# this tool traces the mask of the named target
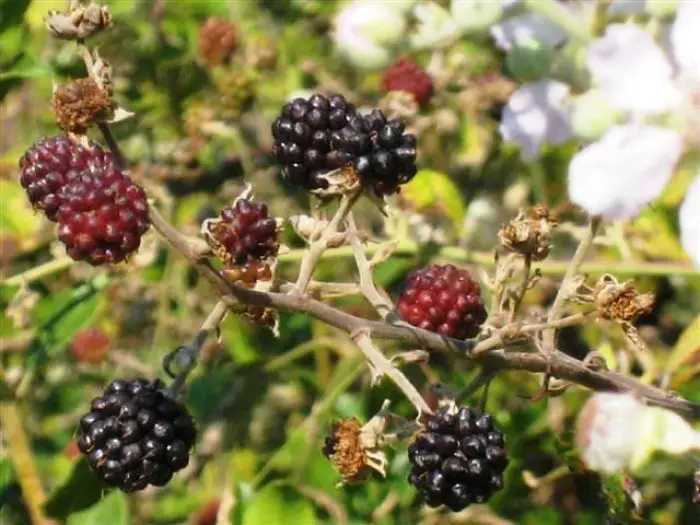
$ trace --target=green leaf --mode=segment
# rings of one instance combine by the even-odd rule
[[[315,510],[311,502],[303,497],[295,490],[288,486],[271,484],[266,486],[254,496],[244,513],[243,525],[315,525],[316,521]]]
[[[118,491],[113,491],[103,499],[99,503],[84,511],[68,517],[67,525],[125,525],[129,524],[127,503],[125,495]]]
[[[40,226],[40,222],[39,215],[34,212],[28,202],[21,186],[17,183],[6,180],[0,181],[0,232],[2,232],[2,236],[9,235],[15,235],[22,239],[29,241]]]
[[[432,212],[449,218],[457,230],[461,229],[465,208],[460,189],[446,174],[433,170],[423,169],[418,172],[412,181],[404,186],[401,194],[402,198],[410,203],[418,212],[425,213]]]
[[[30,4],[30,0],[0,0],[0,32],[11,26],[19,24],[22,20],[26,11]],[[0,39],[0,47],[4,44],[4,40]]]
[[[46,515],[64,522],[71,514],[90,508],[98,502],[103,494],[103,490],[85,459],[81,459],[75,465],[65,481],[50,496],[44,507]]]
[[[52,70],[50,66],[45,62],[38,61],[36,58],[26,53],[17,63],[6,71],[0,72],[0,81],[12,79],[19,79],[35,77],[48,76],[51,74]]]

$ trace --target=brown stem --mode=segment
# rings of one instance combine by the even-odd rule
[[[538,353],[506,351],[504,347],[513,346],[501,331],[480,342],[455,340],[411,326],[400,326],[359,318],[312,299],[295,295],[250,290],[230,284],[205,260],[199,260],[191,256],[187,241],[174,228],[167,223],[155,208],[151,206],[151,218],[154,228],[177,250],[186,257],[199,272],[216,287],[225,302],[230,305],[236,305],[242,302],[282,310],[304,313],[349,333],[366,328],[374,338],[399,340],[411,346],[446,352],[457,352],[466,357],[472,357],[472,352],[478,356],[473,358],[481,365],[495,371],[509,369],[514,369],[537,373],[551,372],[552,376],[567,380],[591,389],[601,391],[632,392],[650,404],[666,408],[686,417],[700,419],[700,406],[650,385],[643,385],[634,379],[615,372],[591,370],[580,361],[559,352],[549,359]]]

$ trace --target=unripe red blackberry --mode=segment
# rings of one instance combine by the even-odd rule
[[[190,452],[196,437],[195,426],[186,408],[164,394],[159,381],[150,382],[144,379],[136,379],[132,381],[114,380],[105,389],[103,395],[92,400],[91,411],[82,416],[80,420],[78,447],[86,457],[91,467],[106,484],[120,488],[123,492],[132,492],[144,489],[147,485],[163,486],[171,479],[174,473],[188,465]]]
[[[472,280],[468,271],[449,265],[438,265],[432,264],[415,272],[407,279],[397,305],[401,318],[412,325],[450,337],[461,339],[475,337],[479,331],[479,327],[486,319],[487,315],[482,299],[479,285]]]
[[[373,188],[377,194],[382,195],[395,192],[400,184],[407,182],[415,175],[416,141],[413,135],[404,134],[404,123],[394,120],[388,121],[380,110],[373,110],[369,115],[363,116],[340,95],[327,96],[315,94],[308,99],[298,98],[284,106],[280,115],[271,126],[274,140],[272,152],[281,166],[283,178],[291,185],[301,186],[309,190],[324,189],[328,187],[328,181],[323,178],[324,174],[340,168],[352,167],[363,185]]]
[[[62,193],[62,203],[57,214],[59,224],[58,237],[65,244],[68,255],[76,260],[85,260],[94,265],[118,263],[139,248],[141,236],[148,229],[149,219],[148,206],[144,190],[130,179],[127,175],[114,165],[105,165],[93,173],[85,172],[71,180],[65,187]]]
[[[228,63],[238,46],[238,33],[235,24],[227,20],[213,17],[211,17],[200,27],[199,38],[199,50],[202,60],[206,63],[213,66]]]
[[[404,91],[412,94],[417,104],[421,107],[425,107],[428,103],[433,93],[433,81],[430,75],[417,63],[407,58],[401,58],[383,72],[381,81],[384,92],[397,91]]]
[[[433,508],[444,504],[454,511],[460,511],[472,503],[485,503],[494,492],[503,489],[503,472],[509,463],[504,446],[505,442],[503,434],[493,427],[492,419],[489,414],[477,415],[468,407],[460,407],[450,404],[439,409],[427,421],[425,430],[419,433],[414,443],[409,446],[408,453],[412,468],[408,481],[418,489],[426,503]]]
[[[29,201],[35,208],[43,210],[49,220],[56,221],[56,215],[62,202],[62,191],[68,182],[84,172],[92,173],[100,169],[104,166],[113,164],[114,160],[111,154],[102,150],[96,143],[90,142],[87,148],[65,136],[61,135],[52,137],[44,137],[33,144],[19,161],[19,166],[21,170],[20,183],[26,191]]]
[[[110,340],[101,330],[94,328],[86,328],[78,332],[73,339],[71,343],[71,351],[76,360],[90,364],[100,364],[105,360],[110,346]]]
[[[277,254],[279,246],[277,221],[273,218],[269,217],[267,205],[261,202],[257,202],[244,198],[239,198],[232,207],[226,207],[221,211],[220,219],[208,221],[207,226],[209,242],[220,258],[230,266],[240,266],[251,262],[262,261]]]

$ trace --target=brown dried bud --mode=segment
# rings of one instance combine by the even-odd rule
[[[112,23],[112,17],[108,7],[93,2],[86,6],[79,5],[79,2],[72,2],[68,14],[55,11],[49,11],[45,19],[46,26],[54,37],[59,39],[70,40],[83,39],[88,37],[93,34],[110,27]]]
[[[111,100],[105,91],[93,80],[89,78],[83,78],[58,86],[55,91],[52,100],[52,104],[58,126],[66,131],[81,134],[85,133],[88,127],[97,121],[106,118],[112,108]]]
[[[386,114],[387,118],[398,118],[410,120],[418,114],[420,108],[413,94],[407,91],[398,90],[388,92],[380,101],[379,106],[382,111]]]
[[[211,66],[221,65],[229,62],[233,54],[237,50],[238,38],[235,24],[227,20],[212,17],[207,19],[200,29],[199,40],[199,44],[200,56],[205,63]]]
[[[501,245],[513,252],[519,253],[536,261],[542,260],[548,256],[550,249],[550,231],[559,224],[546,207],[540,204],[535,206],[526,214],[521,211],[517,217],[502,227],[498,234]]]
[[[347,420],[335,422],[330,435],[326,437],[323,452],[325,456],[331,460],[338,470],[345,483],[358,483],[366,480],[373,470],[386,477],[386,457],[379,447],[379,442],[377,430],[382,431],[384,427],[384,420],[380,422],[378,427],[376,417],[363,427],[355,417]]]
[[[478,113],[496,109],[506,103],[517,87],[517,83],[500,75],[489,74],[477,79],[458,95],[458,103],[464,112],[472,115]]]
[[[627,323],[634,324],[639,317],[650,312],[653,306],[655,298],[653,293],[640,294],[636,289],[632,281],[621,283],[612,275],[606,274],[600,278],[595,287],[595,302],[598,316],[604,319]]]
[[[248,288],[253,288],[258,281],[269,281],[272,277],[271,269],[269,265],[258,261],[253,261],[240,266],[235,266],[221,270],[227,281],[238,286],[242,286]],[[225,250],[223,254],[217,252],[217,256],[223,260],[229,256]]]

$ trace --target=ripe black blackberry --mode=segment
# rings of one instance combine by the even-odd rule
[[[221,211],[220,218],[207,223],[209,241],[219,257],[230,266],[240,266],[251,262],[262,261],[277,254],[279,246],[277,221],[273,218],[269,217],[267,205],[261,202],[257,202],[244,198],[239,198],[232,207],[226,207]]]
[[[411,179],[415,174],[416,143],[414,135],[404,135],[404,125],[401,121],[393,120],[388,121],[380,110],[374,110],[367,116],[360,115],[352,104],[348,103],[342,95],[327,96],[315,94],[308,99],[298,98],[284,106],[280,115],[271,126],[274,140],[272,152],[282,167],[283,178],[290,184],[301,186],[309,190],[327,189],[330,183],[321,175],[337,169],[352,166],[363,185],[372,187],[377,194],[382,195],[395,192],[399,185]]]
[[[454,404],[441,407],[427,422],[426,427],[409,447],[408,453],[412,468],[408,481],[418,489],[427,504],[433,508],[444,504],[454,511],[460,511],[472,503],[485,503],[494,492],[503,489],[503,473],[508,463],[503,434],[493,427],[491,415],[487,414],[478,415],[468,407],[457,408]]]
[[[108,164],[96,169],[93,173],[85,172],[73,178],[62,190],[62,202],[56,216],[59,222],[58,237],[65,244],[68,255],[76,260],[85,260],[94,265],[119,262],[138,249],[141,237],[149,226],[148,206],[144,190],[136,184],[114,164]]]
[[[403,291],[396,306],[401,318],[412,325],[450,337],[461,339],[474,337],[478,334],[480,325],[486,320],[487,314],[483,302],[479,285],[472,280],[468,271],[449,265],[438,265],[432,264],[413,273],[405,282]]]
[[[92,142],[86,147],[72,140],[66,136],[44,137],[33,144],[19,161],[19,166],[21,170],[20,183],[26,191],[29,200],[35,208],[43,210],[49,220],[56,221],[56,215],[62,202],[62,191],[66,184],[80,174],[86,172],[93,172],[106,165],[110,165],[114,163],[112,155],[102,150],[96,143]]]
[[[85,455],[91,467],[106,484],[120,488],[123,492],[132,492],[144,489],[148,485],[163,486],[172,478],[173,474],[186,466],[189,460],[189,452],[195,441],[196,431],[194,424],[186,408],[164,394],[161,382],[136,379],[131,381],[114,380],[105,389],[103,395],[92,400],[91,411],[81,417],[79,431],[78,448]]]

